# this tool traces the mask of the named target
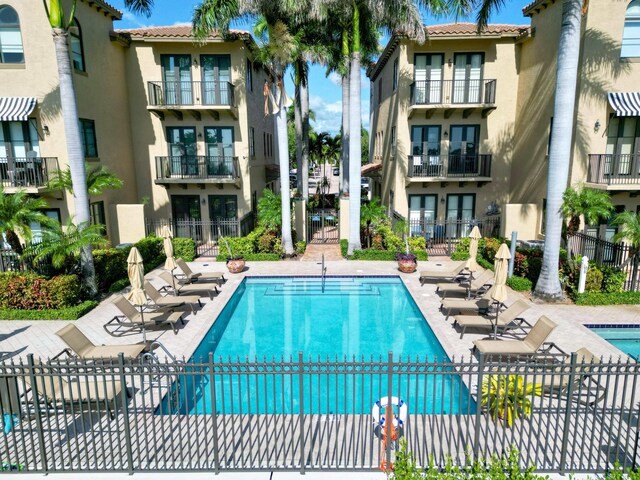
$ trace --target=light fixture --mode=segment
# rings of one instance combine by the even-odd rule
[[[595,121],[594,128],[594,132],[598,132],[601,126],[599,119]]]
[[[445,203],[445,199],[444,195],[442,195],[440,201],[441,204],[444,204]]]
[[[447,140],[449,135],[447,131],[446,130],[443,134],[444,139]]]
[[[451,67],[452,67],[452,65],[453,63],[451,58],[449,58],[447,62],[448,66]]]
[[[49,136],[50,135],[50,131],[48,126],[46,125],[43,126],[43,131],[45,135]]]
[[[203,197],[201,200],[202,205],[206,205],[206,198]]]
[[[193,66],[196,66],[197,68],[198,64],[197,58],[195,58],[194,56],[193,62]]]
[[[203,138],[203,134],[200,132],[201,133],[197,133],[199,134],[197,135],[199,139],[202,139]]]

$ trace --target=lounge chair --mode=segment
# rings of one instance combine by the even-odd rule
[[[187,264],[182,258],[177,258],[176,262],[180,270],[182,270],[183,274],[185,278],[188,282],[201,281],[214,281],[221,285],[225,282],[224,273],[220,272],[209,272],[197,273],[193,272]]]
[[[185,295],[192,295],[196,294],[202,296],[207,296],[212,300],[214,293],[217,294],[219,293],[216,285],[213,285],[213,288],[208,287],[205,283],[201,284],[184,283],[167,271],[161,271],[159,277],[168,284],[160,289],[166,291],[175,289],[175,294],[180,296]]]
[[[455,265],[448,270],[426,270],[420,271],[420,276],[419,280],[422,286],[428,280],[457,280],[466,276],[469,272],[464,272],[466,268],[465,262],[462,262],[456,265]]]
[[[69,324],[55,333],[69,346],[66,350],[69,355],[74,355],[82,359],[117,359],[120,353],[123,353],[125,358],[136,358],[145,348],[145,344],[111,345],[96,345],[80,330],[74,324]]]
[[[541,316],[528,333],[524,339],[520,340],[499,340],[495,339],[487,340],[475,340],[473,350],[485,355],[496,356],[530,356],[550,350],[553,344],[548,344],[548,348],[541,350],[550,334],[557,325],[546,316]]]
[[[450,293],[456,294],[461,293],[465,294],[467,298],[479,296],[486,292],[491,285],[491,280],[494,276],[493,272],[489,270],[485,270],[476,278],[463,280],[459,283],[453,283],[449,282],[445,283],[438,283],[436,286],[436,292],[441,293],[444,300]]]
[[[442,312],[446,312],[446,316],[445,320],[448,320],[452,312],[469,311],[473,312],[476,314],[484,314],[489,312],[489,310],[494,302],[491,298],[490,294],[487,290],[480,298],[474,299],[442,299],[440,308]]]
[[[149,281],[145,280],[144,283],[144,287],[145,291],[155,306],[162,308],[173,308],[180,307],[187,304],[193,313],[196,314],[195,304],[201,307],[202,305],[199,295],[186,295],[178,297],[172,294],[162,295]]]
[[[156,325],[169,324],[172,328],[175,334],[177,334],[177,325],[180,321],[184,325],[183,312],[175,312],[171,311],[159,312],[146,312],[142,315],[125,297],[119,295],[111,302],[121,311],[122,315],[117,315],[104,325],[105,330],[111,334],[117,336],[123,336],[122,328],[126,331],[142,331],[143,325]],[[115,326],[115,329],[108,331],[111,326]]]
[[[497,315],[497,331],[502,333],[519,330],[524,333],[526,332],[525,328],[531,328],[531,324],[519,316],[531,306],[523,300],[517,300],[505,310]],[[463,337],[467,328],[481,329],[493,331],[496,320],[495,315],[491,316],[487,316],[479,315],[456,315],[454,318],[454,327],[457,323],[462,329],[460,338],[464,338]]]

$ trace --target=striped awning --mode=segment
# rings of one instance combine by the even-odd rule
[[[33,97],[0,97],[0,121],[27,121],[29,115],[35,108],[37,100]]]
[[[617,116],[623,117],[628,116],[640,116],[640,92],[610,92],[608,95],[608,99],[611,106],[614,110]]]

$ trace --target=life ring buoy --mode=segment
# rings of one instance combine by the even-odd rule
[[[372,415],[374,424],[379,425],[384,431],[385,424],[387,420],[385,417],[385,409],[390,405],[397,407],[398,413],[393,416],[393,426],[397,429],[403,429],[406,424],[408,413],[408,406],[403,400],[394,396],[390,397],[389,396],[381,398],[375,402],[372,408]]]

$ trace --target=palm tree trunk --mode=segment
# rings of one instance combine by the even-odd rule
[[[286,109],[284,105],[285,90],[283,85],[279,97],[279,112],[275,115],[276,119],[275,125],[276,130],[279,165],[280,167],[281,189],[282,223],[282,243],[284,254],[288,256],[293,255],[294,251],[292,239],[291,210],[291,198],[289,184],[289,159],[287,131]],[[280,88],[276,83],[276,89]],[[277,91],[276,98],[278,98]]]
[[[546,209],[545,242],[543,261],[541,272],[534,292],[536,296],[552,300],[562,299],[563,293],[559,278],[559,257],[563,220],[561,212],[562,196],[567,186],[571,151],[578,66],[581,36],[582,0],[563,0],[562,25],[558,52],[555,100],[549,159]]]
[[[17,234],[13,230],[9,229],[5,233],[7,243],[8,243],[13,251],[18,254],[23,254],[23,248],[19,238]],[[1,238],[1,233],[0,236]]]
[[[302,151],[302,110],[300,69],[297,62],[294,66],[294,122],[296,145],[296,161],[297,169],[296,181],[298,192],[304,196],[303,189],[304,182],[303,179]]]
[[[355,250],[361,250],[360,226],[361,178],[360,160],[361,156],[361,114],[360,83],[361,79],[360,62],[359,12],[357,5],[354,1],[353,24],[353,48],[351,54],[349,88],[349,163],[349,233],[348,254],[352,255]]]
[[[301,146],[302,176],[303,183],[302,188],[303,198],[308,201],[309,193],[309,132],[310,128],[309,113],[310,109],[309,104],[309,96],[308,79],[305,72],[303,74],[300,88],[301,100],[302,129]]]
[[[76,224],[90,223],[90,211],[83,150],[80,133],[75,93],[74,89],[70,57],[67,39],[67,32],[63,29],[56,28],[52,30],[59,76],[61,109],[64,122],[68,161],[72,179]],[[81,262],[82,284],[87,295],[93,297],[97,295],[97,288],[91,246],[82,248],[80,258]]]
[[[350,76],[348,71],[342,78],[342,128],[341,151],[341,163],[339,173],[339,189],[342,194],[349,194],[349,104],[349,90],[350,86],[349,81]]]

